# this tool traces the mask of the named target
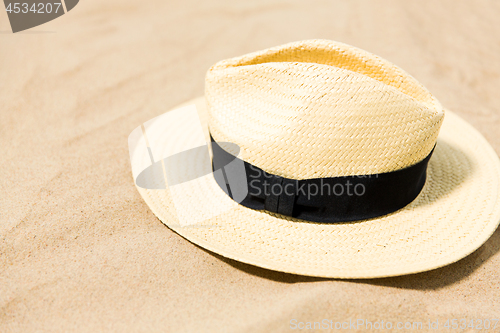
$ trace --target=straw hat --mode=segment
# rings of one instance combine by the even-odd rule
[[[367,52],[341,43],[323,40],[308,40],[275,47],[217,63],[206,74],[206,94],[141,125],[128,137],[133,175],[139,192],[156,216],[167,226],[191,242],[228,258],[274,270],[304,275],[340,278],[369,278],[402,275],[430,270],[455,262],[477,249],[492,235],[500,222],[500,162],[495,152],[479,132],[455,114],[443,108],[430,92],[411,76],[386,60]]]

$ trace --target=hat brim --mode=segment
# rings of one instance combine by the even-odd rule
[[[476,250],[494,233],[500,221],[500,160],[493,149],[480,133],[453,112],[447,111],[433,155],[428,166],[426,183],[420,195],[410,204],[397,212],[377,218],[360,221],[329,224],[309,222],[262,211],[253,210],[238,204],[226,195],[217,184],[213,176],[201,177],[190,182],[183,190],[189,192],[182,213],[172,196],[177,192],[166,189],[151,190],[138,187],[139,192],[153,212],[164,224],[191,242],[218,254],[235,260],[273,270],[303,275],[336,278],[375,278],[411,274],[438,268],[455,262]],[[190,214],[213,211],[219,204],[229,208],[218,215],[209,217],[202,225],[182,226],[179,222],[178,213],[188,218]],[[205,97],[200,97],[182,105],[195,104],[200,113],[207,143],[209,142],[206,118]]]

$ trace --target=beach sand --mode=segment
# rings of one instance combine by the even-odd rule
[[[152,213],[134,187],[126,138],[135,127],[183,102],[203,94],[205,70],[219,60],[297,40],[319,38],[336,40],[370,51],[398,65],[422,82],[444,105],[474,125],[500,154],[500,30],[498,1],[261,1],[148,1],[110,0],[106,1],[81,1],[71,12],[51,22],[22,33],[12,34],[5,11],[0,10],[0,323],[1,332],[289,332],[294,324],[326,320],[341,323],[359,320],[375,322],[423,322],[421,332],[428,331],[428,323],[438,321],[441,329],[448,319],[500,319],[500,234],[498,230],[481,248],[463,260],[444,268],[408,276],[368,280],[330,280],[280,273],[228,260],[191,244],[163,225]],[[362,325],[349,331],[364,331]]]

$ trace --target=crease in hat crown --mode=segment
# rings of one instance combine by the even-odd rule
[[[374,174],[399,170],[415,164],[425,158],[434,147],[444,116],[444,110],[436,98],[413,77],[398,67],[383,59],[370,53],[342,43],[324,40],[310,40],[291,43],[219,62],[210,68],[206,76],[206,100],[209,117],[209,131],[216,141],[232,142],[239,146],[242,159],[270,173],[293,179],[299,179]]]

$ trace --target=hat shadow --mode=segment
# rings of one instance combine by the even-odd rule
[[[500,251],[500,229],[497,229],[489,239],[478,249],[466,257],[456,262],[443,267],[424,272],[399,276],[391,277],[367,279],[338,279],[307,276],[293,274],[275,271],[244,263],[231,259],[222,256],[200,247],[199,248],[235,268],[248,274],[269,280],[285,283],[299,283],[333,281],[344,281],[354,283],[360,283],[405,289],[424,290],[437,290],[456,283],[467,277],[484,264],[490,258]],[[443,141],[438,141],[438,145],[448,150],[452,150],[457,158],[450,161],[450,166],[445,170],[454,172],[448,176],[453,179],[453,183],[445,190],[440,193],[435,199],[448,194],[473,173],[472,164],[465,154],[458,148]],[[469,161],[470,168],[462,168],[464,161]],[[443,173],[442,177],[446,177],[447,175]]]
[[[468,256],[456,262],[446,266],[428,271],[419,273],[400,276],[368,279],[342,279],[307,276],[275,271],[244,263],[224,257],[196,245],[200,249],[244,273],[271,281],[291,284],[296,283],[331,282],[345,282],[367,284],[403,289],[420,290],[438,290],[457,283],[469,276],[500,250],[500,229],[497,229],[487,242],[474,252]]]

